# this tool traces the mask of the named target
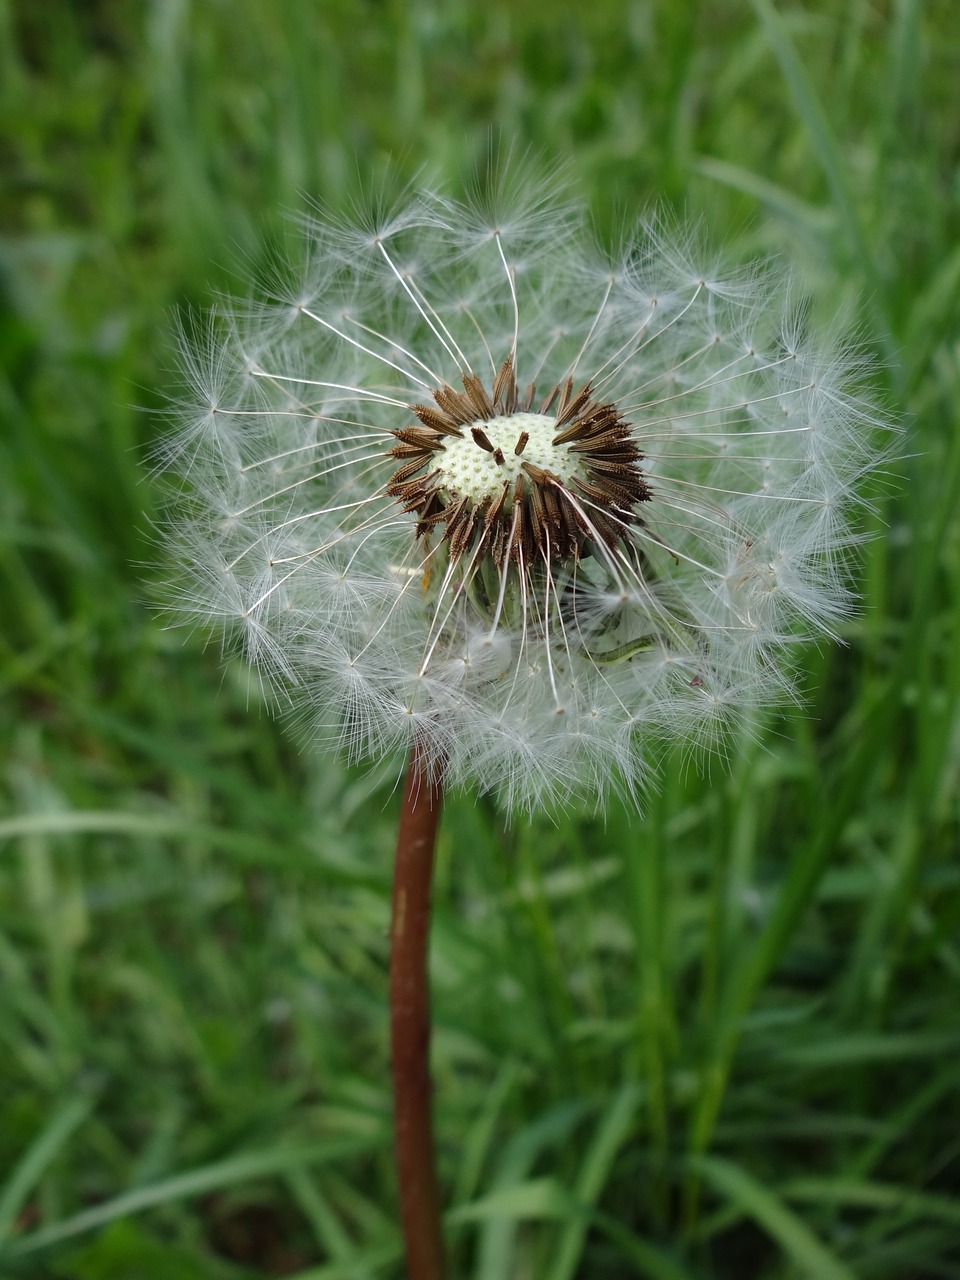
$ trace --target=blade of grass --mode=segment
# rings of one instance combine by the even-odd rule
[[[648,822],[653,829],[649,836],[625,861],[631,897],[637,968],[637,1020],[645,1093],[645,1108],[657,1161],[658,1183],[666,1166],[669,1137],[669,1116],[667,1094],[667,1064],[669,1028],[673,1019],[673,1007],[663,963],[664,913],[664,890],[663,867],[665,840],[662,805],[658,805]]]
[[[845,165],[825,111],[821,105],[805,68],[796,51],[781,17],[770,0],[750,0],[760,20],[768,41],[779,64],[791,96],[796,114],[806,130],[815,156],[825,177],[842,223],[866,279],[874,287],[877,279],[876,267],[865,237],[852,191],[845,174]]]
[[[793,222],[814,233],[822,234],[832,228],[835,223],[833,210],[810,204],[771,180],[722,159],[706,156],[697,160],[694,166],[696,172],[707,178],[722,184],[751,197],[767,207],[773,214],[787,221]]]
[[[787,1182],[781,1189],[785,1199],[808,1203],[845,1205],[851,1207],[873,1209],[883,1213],[905,1212],[914,1217],[927,1218],[960,1226],[960,1200],[943,1195],[917,1191],[911,1188],[881,1183],[843,1179],[817,1178],[798,1178]]]
[[[661,1249],[637,1237],[618,1221],[603,1213],[595,1213],[592,1217],[592,1222],[596,1229],[607,1237],[637,1269],[630,1274],[649,1280],[694,1280],[692,1274]]]
[[[814,1042],[790,1046],[782,1051],[782,1060],[797,1064],[811,1065],[821,1068],[928,1058],[935,1061],[943,1054],[955,1054],[960,1044],[960,1027],[949,1030],[899,1033],[859,1033],[835,1036],[820,1043]]]
[[[772,1190],[762,1185],[739,1166],[728,1160],[711,1156],[691,1157],[690,1163],[697,1173],[718,1192],[736,1205],[782,1247],[784,1252],[809,1280],[855,1280],[854,1273],[835,1256]]]
[[[479,1184],[482,1167],[490,1152],[495,1139],[497,1123],[507,1099],[518,1082],[521,1072],[517,1062],[511,1060],[503,1066],[488,1090],[483,1108],[463,1140],[458,1174],[452,1197],[453,1204],[461,1204],[467,1201],[474,1195]]]
[[[352,1261],[356,1280],[369,1280],[370,1273],[357,1259],[353,1244],[327,1197],[311,1176],[305,1166],[301,1165],[291,1170],[284,1176],[292,1194],[311,1226],[314,1236],[324,1253],[337,1262]]]
[[[512,1220],[531,1219],[543,1220],[564,1219],[579,1209],[577,1200],[555,1178],[543,1177],[496,1190],[479,1200],[451,1211],[445,1215],[445,1221],[452,1224],[465,1222],[508,1219]]]
[[[348,1259],[340,1260],[290,1276],[287,1280],[355,1280],[360,1275],[373,1273],[393,1266],[402,1256],[402,1246],[399,1241],[393,1244],[375,1245],[365,1249],[359,1250]]]
[[[506,1146],[493,1181],[494,1189],[490,1195],[524,1184],[525,1174],[542,1150],[553,1143],[564,1140],[590,1109],[587,1102],[571,1102],[554,1109],[519,1132]],[[478,1242],[475,1280],[502,1280],[509,1272],[516,1231],[516,1219],[503,1215],[488,1218]],[[472,1206],[464,1206],[453,1213],[452,1221],[460,1220]]]
[[[896,1143],[903,1140],[919,1119],[940,1102],[944,1096],[960,1089],[960,1083],[955,1063],[952,1059],[948,1065],[939,1072],[901,1106],[896,1108],[886,1116],[882,1132],[852,1159],[848,1166],[848,1174],[863,1178],[876,1166],[890,1148]]]
[[[345,1159],[382,1146],[385,1141],[383,1134],[374,1138],[333,1140],[245,1155],[220,1161],[123,1194],[60,1222],[49,1225],[9,1243],[0,1257],[18,1258],[93,1230],[121,1217],[161,1205],[207,1193],[270,1175],[284,1174],[299,1166],[309,1166]]]
[[[796,114],[806,131],[814,154],[827,182],[850,248],[858,262],[868,293],[866,304],[871,313],[871,319],[883,342],[886,359],[898,398],[902,396],[904,389],[898,349],[893,337],[889,319],[882,301],[884,294],[883,285],[858,212],[856,200],[847,177],[847,168],[828,118],[804,66],[795,49],[785,25],[774,5],[768,0],[751,0],[790,92]]]
[[[809,907],[842,830],[861,793],[875,757],[868,746],[854,756],[839,792],[825,809],[818,827],[796,854],[758,940],[741,951],[722,997],[712,1042],[702,1066],[699,1095],[691,1117],[690,1144],[694,1155],[707,1151],[727,1088],[731,1066],[743,1029],[744,1019],[762,986],[793,937],[801,919]],[[865,727],[862,740],[867,744],[883,740],[884,726],[893,719],[894,710],[888,703],[878,702],[872,710],[876,726]],[[696,1212],[696,1176],[685,1191],[687,1225],[691,1226]]]
[[[0,1195],[0,1244],[7,1238],[18,1214],[47,1167],[62,1149],[72,1134],[84,1121],[94,1106],[95,1097],[88,1094],[71,1099],[57,1110],[45,1128],[12,1171]]]
[[[573,1198],[581,1207],[581,1213],[569,1217],[562,1232],[551,1264],[545,1273],[549,1280],[571,1280],[582,1259],[585,1240],[590,1223],[585,1208],[595,1204],[606,1183],[614,1160],[632,1128],[641,1093],[637,1085],[629,1084],[622,1087],[611,1099],[598,1123],[592,1140],[586,1152],[574,1189]]]

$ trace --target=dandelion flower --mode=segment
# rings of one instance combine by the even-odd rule
[[[430,1280],[446,1275],[431,1117],[427,957],[432,862],[442,793],[451,784],[496,791],[511,810],[640,790],[658,750],[669,742],[710,743],[733,721],[792,696],[793,646],[802,636],[832,632],[851,606],[844,573],[861,479],[877,462],[871,443],[877,416],[858,391],[864,370],[856,350],[831,337],[812,338],[783,276],[767,268],[727,273],[667,228],[642,221],[614,252],[604,252],[587,232],[585,214],[530,172],[514,171],[490,195],[460,200],[431,192],[352,223],[326,218],[309,222],[307,263],[296,284],[283,283],[257,305],[228,305],[184,349],[186,396],[162,462],[180,478],[167,527],[181,565],[176,605],[190,618],[237,633],[261,676],[356,758],[409,754],[394,873],[390,998],[398,1188],[409,1275]]]
[[[497,791],[510,810],[639,788],[663,743],[713,741],[730,722],[792,696],[792,645],[804,635],[832,632],[851,606],[844,571],[859,483],[877,459],[870,442],[877,415],[861,394],[862,360],[839,339],[810,336],[784,275],[766,267],[725,273],[690,239],[645,220],[610,253],[590,237],[584,212],[530,173],[514,175],[488,197],[415,196],[403,206],[348,222],[330,217],[309,221],[304,272],[257,303],[224,305],[201,336],[184,343],[186,394],[163,464],[180,476],[168,530],[179,561],[177,608],[236,632],[262,676],[355,758],[406,753],[414,743],[440,766],[446,785]]]

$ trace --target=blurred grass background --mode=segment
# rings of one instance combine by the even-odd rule
[[[908,426],[903,460],[878,488],[877,536],[864,554],[862,614],[839,647],[807,654],[808,710],[772,719],[704,779],[672,760],[642,822],[622,811],[506,829],[489,804],[452,798],[441,837],[433,958],[438,1127],[457,1274],[477,1280],[960,1278],[960,531],[960,124],[955,83],[960,47],[955,0],[623,1],[406,0],[51,0],[41,5],[0,0],[0,617],[0,1276],[36,1280],[241,1280],[248,1277],[378,1280],[402,1275],[390,1149],[385,966],[395,780],[309,753],[261,707],[245,673],[202,639],[164,630],[151,611],[149,582],[163,571],[149,531],[156,494],[145,461],[170,379],[172,314],[242,284],[308,197],[338,206],[381,171],[468,173],[483,156],[491,132],[570,163],[602,226],[656,202],[697,218],[737,257],[769,251],[798,262],[818,308],[855,305],[878,358],[877,391]]]

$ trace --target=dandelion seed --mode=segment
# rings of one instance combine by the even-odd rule
[[[414,742],[443,768],[445,783],[498,792],[511,810],[638,790],[663,742],[710,740],[733,720],[791,696],[790,646],[804,634],[832,633],[851,607],[843,568],[861,481],[877,460],[871,440],[879,418],[859,389],[864,362],[838,340],[809,338],[782,276],[762,268],[726,274],[655,223],[642,223],[615,253],[604,255],[587,234],[582,210],[551,202],[549,187],[517,174],[489,200],[423,195],[361,227],[320,220],[308,223],[309,262],[284,296],[211,324],[197,350],[187,344],[183,366],[192,394],[164,461],[181,479],[168,527],[183,569],[177,607],[199,621],[235,622],[251,661],[353,757],[405,752]]]

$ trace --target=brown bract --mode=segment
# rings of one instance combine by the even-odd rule
[[[392,432],[398,442],[389,453],[400,462],[385,492],[418,517],[416,536],[424,539],[441,526],[453,561],[469,553],[477,560],[487,556],[497,565],[577,560],[601,542],[614,549],[632,526],[643,522],[636,508],[651,497],[640,463],[644,456],[614,405],[593,400],[589,382],[574,394],[572,377],[554,387],[535,409],[536,388],[532,382],[521,396],[510,355],[495,376],[490,394],[475,373],[463,374],[463,392],[445,384],[433,392],[434,404],[410,406],[419,423]],[[443,450],[451,439],[463,440],[467,429],[477,448],[491,455],[498,468],[506,464],[502,447],[493,444],[483,426],[491,420],[533,414],[556,416],[556,431],[551,444],[576,456],[578,476],[566,481],[548,467],[526,459],[514,481],[505,478],[499,492],[479,499],[453,491],[443,472]],[[522,457],[530,438],[520,419],[513,454]]]

